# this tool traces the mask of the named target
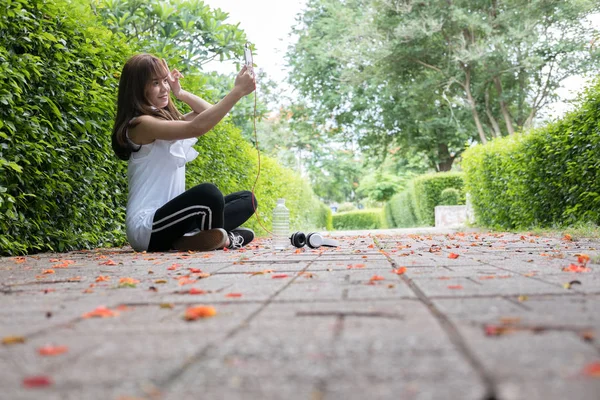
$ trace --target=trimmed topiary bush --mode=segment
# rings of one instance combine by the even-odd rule
[[[333,229],[338,230],[378,229],[385,227],[384,219],[382,209],[367,209],[365,210],[361,210],[339,213],[333,214],[332,219]]]
[[[413,196],[415,207],[415,215],[420,225],[425,226],[435,226],[435,206],[440,204],[440,200],[441,192],[447,188],[455,188],[461,191],[461,195],[459,200],[459,204],[465,204],[465,197],[462,193],[463,185],[463,172],[441,172],[418,176],[412,180]]]
[[[438,205],[445,205],[450,206],[459,205],[460,199],[460,191],[455,188],[445,188],[440,194],[440,199]]]
[[[484,226],[504,229],[560,226],[584,222],[600,223],[600,79],[587,90],[577,110],[568,114],[561,120],[539,129],[494,140],[485,145],[475,146],[464,152],[462,166],[466,174],[466,187],[471,195],[477,223]]]

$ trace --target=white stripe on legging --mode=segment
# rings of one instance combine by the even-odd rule
[[[173,225],[190,217],[194,217],[198,215],[203,215],[201,225],[202,228],[207,229],[212,229],[212,211],[209,207],[200,205],[194,205],[178,211],[160,220],[153,223],[153,226],[157,225],[171,218],[173,218],[180,214],[192,210],[197,209],[201,209],[204,211],[197,211],[184,216],[165,225],[159,228],[153,229],[152,232],[157,232],[162,230]],[[205,227],[205,223],[206,215],[208,215],[208,225],[209,226]]]

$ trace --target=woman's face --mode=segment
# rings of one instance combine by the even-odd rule
[[[155,107],[161,109],[167,106],[169,102],[169,95],[170,87],[168,83],[167,76],[163,77],[154,77],[146,86],[146,97],[149,102]]]

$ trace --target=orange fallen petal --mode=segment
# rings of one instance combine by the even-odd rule
[[[99,306],[94,310],[83,314],[81,318],[104,318],[117,316],[119,314],[103,306]]]
[[[405,273],[407,269],[406,267],[401,267],[397,269],[395,269],[394,268],[393,273],[400,275]]]
[[[119,279],[119,287],[136,287],[136,284],[141,282],[139,280],[129,277],[124,277]]]
[[[214,307],[210,306],[195,306],[187,308],[183,319],[190,321],[196,320],[202,318],[212,317],[212,316],[216,315],[216,311]]]
[[[105,265],[114,266],[118,264],[114,261],[109,259],[109,260],[99,263],[99,265]]]
[[[173,264],[166,269],[168,270],[174,270],[181,266],[181,264],[175,263]]]
[[[272,279],[279,279],[286,278],[289,276],[286,274],[277,274],[272,276]]]
[[[584,369],[583,373],[587,376],[593,377],[600,378],[600,362],[595,362],[588,364]]]
[[[578,261],[579,263],[584,265],[588,263],[590,259],[590,256],[586,254],[581,254],[579,255],[578,256]]]
[[[32,377],[27,377],[23,379],[23,386],[27,388],[33,388],[44,387],[49,386],[53,384],[52,379],[46,376],[30,376]]]
[[[232,298],[237,298],[242,297],[242,294],[240,293],[229,293],[225,295],[225,297]]]
[[[591,268],[583,266],[583,265],[570,264],[569,267],[565,267],[561,270],[563,271],[568,272],[582,273],[583,272],[590,272],[591,270]]]
[[[13,260],[14,261],[19,264],[22,263],[26,262],[26,257],[20,256],[16,257],[14,257]]]
[[[193,284],[197,282],[197,280],[195,279],[191,279],[187,277],[181,277],[183,278],[179,278],[178,281],[179,286],[185,286],[183,285]]]
[[[456,259],[459,258],[459,254],[454,253],[450,253],[448,257],[448,258],[452,259]]]
[[[565,234],[563,237],[564,240],[567,241],[572,241],[572,236],[569,234]]]
[[[463,286],[461,285],[449,285],[448,288],[451,289],[457,290],[462,289],[463,289]]]
[[[46,356],[53,356],[57,355],[62,354],[68,351],[68,347],[66,346],[53,346],[47,345],[49,346],[44,346],[38,349],[38,353],[41,355]]]
[[[189,269],[191,273],[202,273],[203,271],[201,269],[195,268],[187,268]]]
[[[52,269],[45,269],[47,270],[43,270],[42,274],[53,274],[56,272]]]
[[[380,281],[385,280],[385,278],[381,276],[377,275],[373,275],[370,279],[370,281]]]
[[[56,260],[58,261],[62,261],[59,263],[54,265],[53,268],[66,268],[70,265],[75,263],[75,261],[73,260]]]
[[[103,276],[101,275],[97,277],[96,278],[95,282],[104,282],[110,280],[110,276]]]
[[[199,289],[195,288],[191,288],[188,292],[189,294],[194,295],[202,295],[207,293],[206,291]]]

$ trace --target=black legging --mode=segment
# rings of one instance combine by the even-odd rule
[[[168,202],[157,210],[154,216],[150,241],[148,251],[166,251],[173,248],[173,243],[187,233],[196,229],[205,230],[217,228],[222,228],[229,231],[238,227],[248,220],[254,212],[252,201],[252,193],[248,191],[237,192],[224,196],[214,184],[204,183],[191,188]],[[254,207],[258,204],[254,198]]]

